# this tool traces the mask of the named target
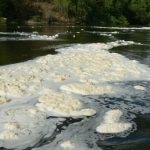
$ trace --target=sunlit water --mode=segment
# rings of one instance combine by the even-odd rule
[[[91,150],[97,150],[101,149],[106,150],[150,150],[150,143],[150,80],[150,28],[111,28],[89,27],[66,27],[62,26],[44,27],[40,26],[36,27],[25,27],[10,28],[0,31],[0,62],[1,66],[0,71],[0,118],[0,147],[12,149],[57,150]]]

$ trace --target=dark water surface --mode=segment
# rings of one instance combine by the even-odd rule
[[[150,67],[150,30],[141,30],[127,29],[123,30],[107,29],[102,29],[91,27],[80,27],[68,26],[70,27],[62,26],[45,26],[47,27],[40,26],[32,27],[24,26],[13,29],[10,27],[5,30],[0,30],[0,66],[4,65],[22,62],[28,60],[41,56],[48,54],[57,54],[55,49],[69,46],[73,44],[80,43],[98,43],[96,42],[104,43],[119,40],[134,41],[143,45],[134,45],[122,46],[111,49],[110,52],[115,52],[125,56],[131,59],[137,60],[137,61]],[[97,146],[105,150],[150,150],[150,114],[142,114],[136,112],[136,117],[134,120],[137,125],[137,130],[130,134],[126,137],[116,137],[104,140],[101,140],[97,138],[94,142],[98,145]],[[142,81],[139,83],[142,84],[142,83],[146,86],[148,91],[141,96],[137,95],[136,99],[141,99],[149,104],[150,98],[150,85],[148,81],[146,84]],[[53,40],[48,40],[44,37],[37,38],[35,39],[30,37],[30,34],[37,35],[45,35],[52,36],[58,34],[58,37]],[[42,145],[50,143],[54,139],[47,139],[47,141],[40,141],[42,142],[38,145]],[[112,106],[114,101],[108,96],[108,108],[112,101]],[[72,124],[80,120],[74,121],[72,120],[70,124]],[[115,103],[116,108],[121,103]],[[55,133],[54,140],[56,135],[60,133]],[[135,83],[131,82],[127,85]],[[27,35],[24,33],[30,33]],[[138,105],[142,105],[142,103]]]

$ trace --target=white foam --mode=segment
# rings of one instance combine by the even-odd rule
[[[144,91],[145,89],[146,88],[140,85],[135,85],[134,87],[135,89]]]
[[[101,36],[106,36],[111,37],[112,35],[112,34],[100,33]]]
[[[132,128],[132,123],[124,122],[120,121],[120,117],[121,117],[123,113],[119,110],[111,110],[107,112],[105,113],[107,114],[105,114],[103,122],[101,123],[100,124],[96,129],[97,132],[102,133],[118,133],[126,131]]]
[[[118,34],[120,33],[117,31],[107,32],[93,31],[85,31],[85,32],[99,35],[104,36],[113,37],[113,35]]]
[[[103,94],[114,94],[116,96],[120,96],[124,91],[124,95],[130,96],[130,91],[136,94],[135,92],[142,92],[133,88],[133,86],[126,91],[125,86],[119,86],[124,90],[118,90],[119,88],[114,83],[114,85],[109,82],[118,82],[143,80],[150,81],[150,68],[137,62],[138,61],[131,60],[117,53],[110,53],[108,50],[114,47],[136,44],[132,41],[115,41],[117,42],[85,44],[80,44],[66,48],[58,49],[60,53],[57,55],[49,55],[38,58],[37,59],[22,63],[0,67],[0,99],[1,103],[0,108],[0,147],[3,147],[12,149],[16,148],[21,149],[30,147],[39,142],[42,137],[50,131],[54,130],[55,126],[52,121],[52,119],[45,119],[51,116],[56,116],[58,123],[59,121],[58,117],[76,117],[91,116],[98,112],[93,118],[99,116],[100,112],[109,104],[109,99],[99,98],[99,105],[90,99],[86,99],[86,96],[80,96],[83,95],[90,95],[88,94],[103,96]],[[120,110],[115,113],[113,109],[110,114],[106,112],[105,122],[99,122],[100,126],[97,131],[104,132],[109,132],[114,133],[123,132],[127,130],[131,127],[131,123],[120,121]],[[137,109],[142,112],[145,112],[145,106],[139,106],[138,108],[136,103],[131,105],[125,104],[121,101],[113,100],[110,99],[110,103],[113,101],[111,108],[120,106],[124,110]],[[75,131],[85,128],[84,133],[93,127],[94,122],[92,119],[92,123],[88,122],[88,126],[87,124],[79,126]],[[113,125],[114,130],[108,130],[108,125]],[[73,128],[70,132],[69,136],[73,135]],[[80,142],[84,145],[86,140]],[[80,150],[80,145],[76,147]],[[132,102],[135,100],[128,99]],[[85,145],[82,149],[86,149]],[[51,136],[51,131],[48,136]],[[118,92],[116,95],[114,91]],[[87,132],[86,137],[89,136]],[[49,120],[49,124],[46,123]],[[86,127],[92,127],[87,129]],[[76,142],[72,142],[76,144]]]
[[[96,34],[94,33],[105,34],[119,34],[119,32],[117,31],[107,32],[101,31],[103,32],[99,31],[84,31],[89,33],[93,33]]]
[[[1,85],[0,83],[0,94],[2,95],[6,95],[19,97],[23,95],[24,93],[25,87],[25,83],[17,82],[2,81],[0,81]]]
[[[150,27],[108,27],[96,26],[92,26],[95,28],[105,29],[109,29],[122,30],[150,30]]]
[[[59,35],[58,34],[52,35],[54,36],[42,35],[38,35],[32,34],[26,39],[19,39],[22,40],[52,40],[56,39]]]
[[[80,140],[76,141],[78,140],[74,141],[68,140],[69,141],[64,141],[59,144],[58,143],[54,145],[52,144],[48,144],[43,146],[39,148],[35,148],[31,150],[51,150],[49,149],[56,150],[96,150],[93,148],[91,148],[84,143],[82,143],[82,140],[78,141]],[[95,148],[98,150],[102,150],[101,148],[97,147]]]
[[[60,89],[71,92],[78,94],[85,95],[98,95],[103,94],[110,93],[114,92],[112,91],[112,87],[110,86],[97,86],[93,84],[89,83],[70,83],[72,84],[62,85],[60,88]]]
[[[54,92],[56,91],[49,90],[48,93],[40,97],[39,100],[40,103],[36,104],[36,105],[40,110],[45,111],[53,112],[55,114],[59,116],[91,116],[95,114],[96,113],[95,110],[91,109],[82,109],[82,104],[79,100],[74,98],[69,95],[64,94],[59,92]]]
[[[61,147],[64,149],[74,149],[74,145],[71,141],[67,140],[69,141],[65,141],[60,144],[60,148]]]
[[[35,42],[36,40],[38,41],[45,40],[43,41],[47,40],[50,41],[48,40],[53,40],[57,38],[58,38],[59,34],[51,35],[52,36],[48,35],[41,35],[37,32],[31,32],[33,33],[25,32],[0,32],[0,36],[1,35],[3,36],[1,37],[0,38],[1,41],[10,40],[19,40],[26,41],[26,40],[30,41],[34,40]],[[6,35],[12,35],[12,37],[9,36],[9,37]]]
[[[28,147],[26,146],[31,146],[38,142],[43,135],[46,134],[47,130],[46,119],[46,115],[40,112],[40,111],[33,107],[23,107],[19,108],[14,108],[3,111],[0,116],[0,147],[11,148],[18,148],[22,149]]]
[[[24,32],[0,32],[1,35],[17,35],[26,36],[30,35],[30,33]]]
[[[118,40],[117,40],[117,41],[105,43],[100,43],[84,44],[78,44],[68,48],[62,48],[57,50],[57,51],[62,52],[67,52],[68,49],[68,52],[79,51],[77,50],[82,51],[86,51],[90,52],[91,49],[93,52],[101,50],[108,50],[112,48],[121,46],[134,45],[141,45],[143,44],[132,41]]]
[[[8,98],[4,96],[0,96],[0,105],[6,103],[10,102],[11,100]]]

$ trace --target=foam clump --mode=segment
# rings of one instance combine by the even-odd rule
[[[101,36],[106,36],[111,37],[112,35],[112,34],[100,33]]]
[[[5,129],[12,130],[19,129],[20,127],[20,125],[16,122],[9,122],[5,124],[4,127]]]
[[[11,100],[5,96],[0,96],[0,104],[2,104],[10,102]]]
[[[56,119],[58,124],[60,123],[60,118],[69,117],[91,116],[97,113],[94,117],[90,117],[88,126],[92,122],[91,128],[93,128],[93,120],[98,117],[102,110],[109,107],[109,108],[122,107],[122,110],[128,110],[132,109],[129,103],[123,103],[123,101],[118,101],[114,98],[101,98],[101,95],[94,101],[91,100],[90,96],[81,96],[85,95],[109,94],[115,91],[119,92],[115,95],[120,96],[123,92],[118,90],[120,86],[113,85],[114,82],[121,83],[125,81],[150,80],[150,69],[146,66],[141,64],[136,61],[132,61],[121,55],[116,53],[110,53],[108,50],[114,47],[126,45],[136,44],[131,41],[116,41],[114,42],[104,43],[82,44],[60,49],[57,50],[62,52],[57,55],[49,55],[38,58],[37,59],[22,63],[0,67],[0,105],[1,109],[0,110],[0,147],[4,147],[10,149],[25,149],[33,146],[45,137],[45,134],[51,136],[51,130],[53,130],[52,125],[56,129],[55,123],[51,122],[54,118]],[[96,128],[97,132],[104,133],[118,133],[126,131],[132,128],[132,123],[124,122],[119,118],[124,114],[119,110],[111,110],[105,113],[104,119],[98,127]],[[81,145],[76,142],[74,142],[76,149],[82,149],[82,145],[87,140],[81,141]],[[81,121],[81,125],[78,129],[81,131],[88,125]],[[132,91],[126,90],[123,86],[123,91],[128,94]],[[139,106],[140,111],[145,112],[143,106]],[[130,88],[135,94],[135,90],[130,85]],[[12,102],[7,105],[2,105],[8,103],[10,99]],[[87,146],[83,146],[83,149],[88,149]],[[52,89],[45,92],[43,91],[46,89]],[[108,105],[114,105],[111,107]],[[56,117],[49,117],[51,116],[56,116]],[[63,137],[61,141],[65,139]],[[54,150],[54,147],[50,148]],[[68,131],[66,127],[66,132]]]
[[[38,69],[34,67],[35,68],[31,67],[31,70],[33,71],[28,72],[29,69],[30,71],[30,66],[28,65],[23,64],[20,66],[21,65],[16,66],[16,71],[17,69],[16,73],[13,68],[9,68],[9,70],[5,70],[5,68],[2,72],[4,73],[1,75],[0,84],[0,95],[11,97],[18,97],[16,98],[23,97],[28,95],[32,95],[39,87],[40,89],[41,83],[44,80],[39,76],[35,74],[40,72],[38,71],[41,71],[39,67]]]
[[[55,39],[60,35],[56,34],[52,36],[44,35],[34,34],[30,34],[28,38],[27,39],[27,40],[45,40],[43,41],[48,40],[53,40]],[[26,40],[26,39],[25,37],[24,39],[21,40]]]
[[[104,27],[98,26],[94,26],[94,28],[108,29],[122,30],[150,30],[150,27]]]
[[[69,78],[65,76],[58,76],[59,81],[60,80],[66,80],[74,78],[77,78],[74,80],[87,82],[88,81],[94,81],[94,83],[97,83],[105,81],[114,81],[135,80],[139,80],[142,78],[148,80],[150,80],[150,76],[148,75],[149,69],[145,66],[138,63],[139,62],[132,61],[118,54],[114,53],[110,53],[106,50],[122,45],[127,45],[135,43],[131,41],[125,42],[127,41],[118,41],[114,42],[111,42],[106,44],[102,43],[91,44],[79,45],[63,49],[58,50],[64,54],[55,55],[55,56],[48,55],[44,57],[37,59],[36,62],[44,66],[51,66],[52,70],[57,71],[57,72],[61,71],[61,74],[67,73],[69,77]],[[54,66],[53,64],[57,65],[57,69],[52,66]],[[57,79],[57,74],[56,77]]]
[[[74,149],[74,145],[71,141],[67,140],[69,141],[65,141],[60,144],[60,148],[61,147],[64,149]]]
[[[65,73],[54,73],[53,75],[52,73],[49,79],[51,79],[55,82],[61,82],[66,80],[71,77],[70,76],[70,75]]]
[[[18,148],[23,149],[29,146],[29,145],[33,145],[40,140],[41,137],[45,134],[47,129],[46,122],[46,115],[41,112],[35,108],[29,107],[22,107],[18,108],[12,108],[1,112],[0,117],[0,147],[11,148]]]
[[[3,141],[8,140],[10,141],[11,140],[17,140],[18,138],[17,134],[15,132],[11,131],[3,131],[5,132],[1,132],[0,135],[0,140],[5,140]]]
[[[0,35],[2,35],[2,38],[0,40],[5,40],[3,41],[8,40],[20,40],[18,41],[23,40],[23,41],[27,40],[30,41],[35,40],[40,41],[45,40],[43,41],[47,40],[50,41],[48,40],[53,40],[57,38],[58,38],[59,34],[51,35],[52,36],[48,35],[41,35],[37,32],[31,32],[33,33],[29,32],[0,32]],[[9,35],[13,35],[12,37],[10,36],[6,36]]]
[[[40,110],[44,111],[48,111],[53,113],[57,115],[64,116],[80,116],[84,115],[86,116],[90,116],[96,113],[95,110],[91,109],[82,109],[83,106],[80,100],[76,99],[69,95],[66,95],[63,93],[52,91],[51,90],[46,94],[42,95],[39,99],[39,103],[36,104],[36,105]]]
[[[111,86],[97,86],[93,84],[89,83],[73,83],[69,84],[63,85],[59,88],[66,91],[71,92],[78,94],[85,95],[96,95],[101,94],[112,93],[112,89]]]
[[[144,91],[145,89],[145,87],[140,85],[136,85],[135,84],[134,89]]]
[[[2,95],[6,95],[19,97],[23,95],[24,95],[25,89],[26,88],[25,83],[19,82],[20,81],[16,82],[18,81],[14,82],[16,81],[12,82],[14,81],[11,82],[3,80],[4,81],[0,81],[0,94]]]
[[[107,112],[106,111],[103,122],[96,128],[96,131],[100,133],[112,133],[110,134],[120,133],[128,130],[132,128],[132,123],[124,122],[120,121],[120,117],[124,114],[119,110],[111,110]]]

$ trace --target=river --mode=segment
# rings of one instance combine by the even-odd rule
[[[0,125],[0,147],[4,149],[49,150],[131,150],[135,149],[140,150],[150,150],[150,27],[132,27],[128,28],[112,27],[86,26],[19,26],[15,28],[9,27],[6,29],[0,29]]]

